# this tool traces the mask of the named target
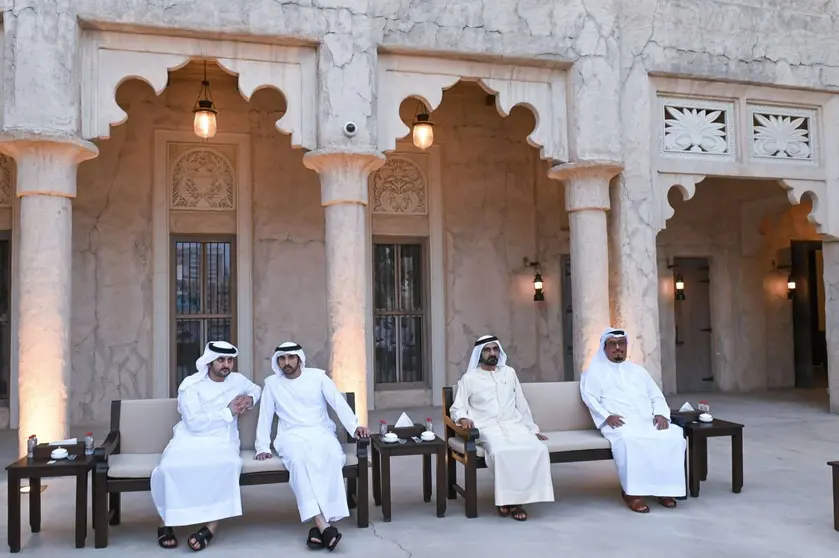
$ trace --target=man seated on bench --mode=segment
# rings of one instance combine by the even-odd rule
[[[528,503],[554,501],[554,496],[548,447],[539,440],[546,440],[533,420],[531,412],[514,369],[506,365],[507,356],[496,336],[482,336],[475,344],[467,370],[458,383],[456,396],[450,410],[452,419],[464,428],[478,428],[480,436],[477,442],[485,450],[487,467],[493,472],[495,483],[495,503],[500,516],[512,515],[516,521],[525,521],[528,515],[522,505]]]
[[[178,543],[171,527],[208,523],[189,537],[188,543],[192,550],[203,550],[212,539],[220,519],[242,515],[239,479],[242,466],[238,425],[238,416],[252,408],[260,398],[261,388],[242,375],[231,371],[238,350],[232,344],[222,341],[207,343],[204,353],[196,362],[197,372],[185,378],[178,388],[178,409],[183,419],[173,428],[174,436],[165,449],[160,462],[151,475],[151,494],[163,524],[158,529],[158,544],[164,548],[175,548]]]
[[[650,511],[644,500],[644,496],[655,496],[660,504],[667,508],[676,508],[675,497],[685,496],[684,458],[686,445],[680,426],[670,424],[669,407],[660,389],[644,368],[626,360],[628,343],[626,331],[608,328],[601,337],[599,348],[589,367],[582,375],[580,384],[582,399],[589,409],[595,424],[610,442],[622,487],[622,497],[633,512],[646,513]]]
[[[278,416],[278,426],[273,445],[289,472],[291,488],[296,498],[302,522],[315,521],[307,536],[307,546],[313,549],[327,548],[333,551],[342,536],[331,523],[349,516],[343,476],[346,455],[336,435],[336,426],[328,415],[327,405],[333,409],[346,430],[357,438],[370,436],[367,429],[358,425],[357,418],[340,392],[324,370],[306,367],[305,355],[301,347],[293,342],[286,342],[277,347],[271,361],[274,375],[266,378],[260,410],[255,443],[257,461],[272,458],[270,437],[274,414]]]

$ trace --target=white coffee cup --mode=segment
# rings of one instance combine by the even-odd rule
[[[68,455],[68,450],[62,447],[54,449],[51,453],[51,458],[57,460],[66,458]]]
[[[701,422],[709,423],[713,421],[713,416],[707,413],[703,413],[698,416],[698,420]]]
[[[431,441],[435,439],[436,435],[431,431],[423,431],[421,435],[420,436],[422,440],[427,441]]]
[[[398,435],[392,432],[389,432],[381,438],[385,441],[390,442],[394,442],[398,440]]]

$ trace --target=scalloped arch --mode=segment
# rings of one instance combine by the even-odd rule
[[[705,175],[664,173],[659,173],[657,177],[656,192],[657,204],[657,214],[653,220],[653,224],[657,233],[666,228],[666,223],[674,214],[675,210],[670,204],[668,198],[668,194],[671,188],[677,188],[685,201],[692,199],[696,191],[696,185],[705,179]]]
[[[83,40],[82,115],[82,136],[88,139],[110,138],[110,127],[124,123],[128,115],[116,103],[116,90],[126,79],[140,79],[149,84],[159,96],[168,84],[168,72],[183,67],[192,59],[214,59],[224,71],[238,76],[238,88],[244,99],[249,100],[255,91],[265,87],[275,88],[283,94],[286,100],[286,113],[275,123],[278,130],[291,136],[292,147],[316,148],[316,52],[312,48],[290,47],[223,40],[197,39],[94,31],[86,33]]]
[[[809,222],[815,226],[818,233],[823,234],[829,234],[827,228],[827,187],[825,181],[817,180],[779,179],[778,183],[785,189],[788,199],[792,205],[800,205],[803,195],[808,194],[812,202],[812,208],[807,218]]]
[[[390,152],[396,150],[396,141],[407,136],[411,129],[402,121],[399,109],[405,99],[412,97],[423,99],[431,111],[437,108],[442,100],[443,92],[462,80],[476,82],[486,91],[496,96],[496,108],[501,116],[507,116],[515,105],[524,105],[535,115],[536,124],[527,139],[528,143],[539,150],[541,159],[556,161],[568,161],[565,75],[563,71],[547,68],[526,67],[455,60],[393,55],[383,55],[379,60],[378,131],[378,146],[381,151]]]

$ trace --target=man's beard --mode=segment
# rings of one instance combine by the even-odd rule
[[[284,374],[289,375],[296,373],[299,368],[299,365],[295,367],[289,364],[288,364],[282,368]]]
[[[613,362],[620,363],[626,360],[626,355],[624,355],[618,354],[620,355],[615,355],[612,359]]]
[[[228,376],[230,372],[230,368],[222,368],[214,371],[215,375],[219,377],[224,378]]]
[[[493,355],[486,358],[481,358],[481,362],[482,364],[486,364],[490,366],[494,366],[497,365],[498,361],[498,357],[497,357]]]

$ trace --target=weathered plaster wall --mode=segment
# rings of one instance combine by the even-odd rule
[[[710,179],[699,184],[695,197],[685,203],[673,189],[669,195],[676,213],[658,237],[660,280],[661,339],[664,388],[668,394],[676,391],[675,333],[672,325],[673,303],[672,273],[666,267],[666,259],[677,257],[708,257],[710,268],[712,346],[712,365],[717,389],[724,391],[743,391],[794,386],[792,307],[786,296],[786,282],[789,271],[776,269],[778,250],[789,246],[791,240],[806,240],[819,238],[808,219],[809,202],[792,207],[776,182]]]

